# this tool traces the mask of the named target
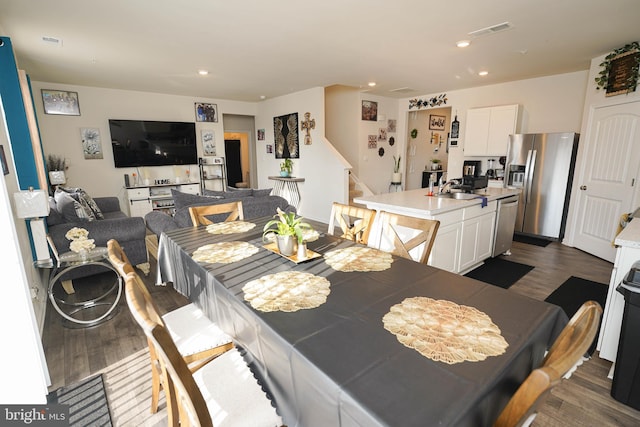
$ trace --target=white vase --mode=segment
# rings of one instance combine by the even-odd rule
[[[392,182],[395,183],[401,183],[402,181],[402,173],[398,172],[396,172],[392,174]]]
[[[304,243],[298,243],[297,252],[297,258],[299,261],[304,260],[307,258],[307,246],[306,242],[302,242]]]

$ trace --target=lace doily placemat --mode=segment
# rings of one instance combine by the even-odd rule
[[[205,245],[195,250],[192,256],[193,259],[198,262],[215,263],[230,263],[238,261],[251,256],[259,251],[259,248],[246,242],[241,242],[235,241],[233,242],[224,242]]]
[[[504,353],[508,345],[505,339],[501,336],[501,332],[488,315],[472,307],[457,304],[444,300],[436,300],[425,297],[406,298],[402,303],[394,305],[383,318],[384,327],[396,336],[399,341],[406,346],[416,350],[427,358],[449,364],[453,364],[468,361],[472,362],[485,360],[489,356],[496,356]]]
[[[333,250],[324,254],[325,261],[334,269],[339,271],[348,272],[361,271],[359,272],[376,271],[382,271],[390,268],[393,259],[391,254],[373,248],[352,246],[354,247]]]
[[[310,309],[315,308],[325,303],[330,292],[330,282],[325,278],[308,273],[293,271],[286,271],[267,275],[247,283],[243,288],[245,300],[250,303],[253,308],[265,312],[278,311],[293,312],[303,309]]]
[[[253,223],[241,221],[232,221],[228,222],[215,223],[211,224],[206,227],[207,232],[214,234],[226,234],[241,233],[246,232],[254,228],[256,225]]]

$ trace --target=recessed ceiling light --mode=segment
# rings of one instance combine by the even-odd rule
[[[198,74],[204,76],[204,75],[208,75],[209,72],[206,70],[198,70]]]
[[[261,95],[260,98],[261,99],[263,100],[267,98],[266,97],[265,95]]]
[[[461,40],[456,43],[456,46],[460,48],[468,47],[471,43],[469,40]]]
[[[370,87],[374,87],[376,86],[376,82],[369,82],[368,85]]]
[[[481,76],[486,76],[490,73],[487,71],[483,71],[485,70],[478,72],[478,75]]]

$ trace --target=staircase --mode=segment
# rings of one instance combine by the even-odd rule
[[[349,199],[348,204],[354,206],[366,208],[363,204],[354,203],[353,199],[365,195],[373,195],[373,192],[363,183],[357,178],[358,177],[351,172],[349,174]]]

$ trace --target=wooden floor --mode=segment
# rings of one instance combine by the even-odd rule
[[[63,327],[60,318],[52,308],[48,308],[43,341],[52,381],[51,389],[75,382],[133,355],[146,347],[146,339],[130,315],[125,303],[121,301],[120,311],[113,319],[96,327],[84,329],[71,329]],[[599,358],[595,356],[583,364],[571,378],[555,388],[533,425],[543,426],[640,426],[640,412],[621,404],[610,397],[611,380],[606,377],[612,364]],[[536,266],[533,270],[512,286],[510,290],[542,301],[571,275],[606,284],[609,280],[612,264],[575,249],[554,242],[545,248],[514,242],[509,260]],[[151,274],[145,280],[156,302],[163,312],[172,310],[186,303],[185,299],[171,288],[154,286],[155,264],[152,259]]]

